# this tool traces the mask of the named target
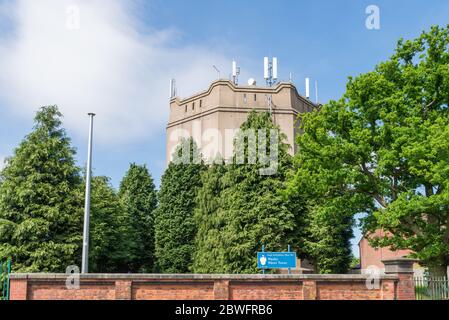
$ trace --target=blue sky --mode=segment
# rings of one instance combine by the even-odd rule
[[[216,64],[224,74],[230,73],[230,62],[235,57],[242,69],[241,83],[250,77],[262,79],[262,56],[273,55],[279,58],[281,78],[288,79],[290,71],[300,92],[304,92],[304,78],[308,77],[319,82],[319,95],[321,103],[339,98],[344,91],[347,78],[368,71],[391,55],[398,39],[416,37],[422,31],[436,24],[445,25],[449,23],[449,2],[445,0],[422,1],[418,0],[372,1],[341,0],[337,1],[281,1],[250,0],[241,1],[165,0],[135,1],[107,0],[40,0],[38,5],[32,0],[0,0],[0,159],[11,155],[14,148],[31,129],[33,114],[40,105],[58,104],[64,113],[66,127],[78,151],[77,158],[80,167],[85,164],[88,122],[87,111],[97,112],[94,151],[94,173],[111,177],[113,185],[117,187],[130,162],[146,163],[158,185],[165,166],[165,126],[168,114],[168,80],[174,76],[178,81],[179,91],[183,96],[204,89],[216,76],[211,64]],[[366,15],[365,10],[368,5],[376,5],[380,8],[381,30],[368,30],[365,26]],[[67,20],[75,15],[78,19],[73,28],[68,27]]]

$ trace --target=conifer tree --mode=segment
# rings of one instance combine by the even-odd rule
[[[161,187],[158,196],[158,200],[159,204],[155,216],[156,221],[155,226],[155,250],[157,265],[157,270],[163,273],[187,273],[192,263],[192,257],[194,250],[194,240],[196,233],[196,226],[194,220],[195,201],[198,190],[201,185],[201,173],[205,168],[195,142],[191,139],[183,139],[177,148],[174,156],[174,160],[169,165],[162,178]]]
[[[96,273],[115,272],[128,272],[130,269],[129,265],[132,259],[132,253],[131,251],[133,230],[130,223],[131,219],[122,204],[116,192],[111,185],[108,177],[96,176],[92,180],[91,206],[89,258],[89,270]]]
[[[288,245],[290,234],[295,226],[295,218],[293,214],[284,203],[280,193],[287,170],[291,164],[291,158],[288,154],[288,145],[284,143],[285,137],[273,123],[269,113],[258,113],[253,111],[243,125],[235,141],[235,152],[232,163],[224,170],[213,166],[208,173],[203,176],[203,186],[199,193],[197,201],[198,205],[196,214],[199,233],[197,237],[194,270],[195,272],[222,273],[258,273],[256,255],[262,245],[266,245],[267,250],[284,251]],[[258,152],[260,146],[266,156],[271,148],[271,132],[276,132],[279,141],[273,145],[278,154],[276,161],[277,165],[270,174],[264,173],[267,166],[262,160],[264,156]],[[264,148],[262,142],[265,137],[267,142]],[[244,157],[244,162],[240,163],[239,156]],[[253,129],[254,135],[248,134]]]
[[[6,166],[1,172],[0,199],[0,257],[12,257],[14,270],[22,272],[65,272],[68,265],[80,265],[82,237],[82,215],[83,199],[80,186],[81,180],[79,168],[76,168],[74,159],[75,151],[70,144],[70,140],[62,126],[62,116],[56,106],[42,107],[35,117],[34,129],[20,144],[15,150],[13,156],[8,159]]]
[[[222,164],[214,164],[205,171],[204,171],[201,178],[202,185],[198,192],[195,213],[195,222],[198,228],[195,240],[195,251],[192,268],[195,273],[209,273],[220,272],[224,273],[227,271],[222,248],[222,236],[220,227],[224,224],[222,212],[220,207],[221,201],[221,196],[224,186],[222,179],[226,172],[226,166]]]
[[[154,215],[157,204],[157,194],[153,180],[146,166],[140,166],[133,163],[120,184],[120,188],[119,195],[124,209],[130,220],[126,222],[130,227],[127,235],[130,242],[130,261],[129,266],[131,271],[136,272],[152,272],[154,265]]]

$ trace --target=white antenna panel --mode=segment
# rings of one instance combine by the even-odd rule
[[[273,59],[273,68],[272,66],[273,79],[278,79],[278,60],[275,56]]]
[[[175,79],[171,79],[170,82],[170,98],[174,98],[176,95],[176,81]]]
[[[269,71],[269,59],[268,57],[264,57],[264,79],[268,79],[270,78]]]
[[[232,61],[232,76],[235,77],[237,76],[237,63],[236,61]]]
[[[308,78],[305,79],[306,98],[308,98],[309,100],[310,96],[310,79]]]

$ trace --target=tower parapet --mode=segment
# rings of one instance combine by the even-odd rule
[[[312,111],[317,105],[299,94],[295,86],[290,82],[280,82],[271,87],[245,86],[237,86],[232,81],[224,80],[217,80],[211,84],[207,90],[183,99],[174,96],[170,101],[170,114],[167,129],[167,162],[171,161],[172,155],[181,138],[193,137],[198,146],[206,159],[213,159],[220,154],[224,159],[228,159],[232,156],[233,148],[233,139],[236,132],[252,110],[261,111],[271,111],[273,120],[287,137],[287,142],[292,146],[290,153],[295,153],[297,149],[294,139],[299,130],[299,124],[297,120],[298,114]]]

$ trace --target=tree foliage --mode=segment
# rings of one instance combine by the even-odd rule
[[[70,145],[70,140],[62,126],[62,116],[56,106],[42,107],[36,115],[34,129],[21,143],[7,163],[0,176],[0,257],[13,259],[14,270],[22,272],[65,272],[69,265],[80,265],[81,255],[84,194],[84,184],[80,172],[74,161],[75,151]],[[92,181],[89,260],[91,272],[107,272],[152,271],[154,246],[153,212],[156,206],[156,193],[153,181],[146,167],[132,164],[121,184],[120,195],[115,191],[106,177],[94,177]]]
[[[345,195],[336,190],[336,195],[331,197],[325,192],[329,175],[337,174],[333,157],[315,159],[320,156],[309,155],[303,147],[302,142],[305,137],[298,137],[301,150],[295,159],[295,168],[294,173],[290,175],[286,192],[287,204],[296,215],[298,228],[294,232],[294,237],[297,241],[300,256],[309,260],[319,273],[347,273],[352,257],[350,240],[353,236],[354,221],[353,217],[357,201],[352,195]],[[315,166],[319,163],[324,163],[330,167],[327,171]],[[336,189],[341,187],[337,185]]]
[[[89,270],[96,273],[117,272],[129,272],[129,264],[132,258],[131,248],[133,231],[130,222],[130,217],[124,209],[116,192],[111,185],[108,177],[97,176],[92,178],[91,195],[89,254]]]
[[[225,223],[220,205],[221,194],[224,188],[223,177],[226,172],[226,166],[222,164],[212,164],[201,176],[202,182],[201,187],[198,192],[194,216],[197,227],[197,233],[195,239],[195,250],[192,269],[195,273],[202,273],[206,274],[226,271],[226,262],[223,247],[223,236],[221,228]]]
[[[141,166],[132,163],[121,183],[119,194],[123,207],[130,221],[127,221],[130,227],[127,236],[130,240],[131,244],[130,253],[130,270],[134,272],[152,272],[154,265],[154,214],[157,204],[157,194],[153,180],[148,170],[145,165]]]
[[[8,159],[6,166],[1,172],[0,199],[0,257],[12,257],[14,270],[22,272],[65,272],[68,265],[79,265],[80,252],[82,240],[82,195],[79,188],[81,181],[79,170],[75,165],[74,159],[75,151],[70,144],[70,140],[62,127],[62,116],[55,105],[41,108],[36,115],[34,129],[20,144],[15,150],[13,156]]]
[[[196,232],[196,226],[194,220],[195,199],[199,188],[201,185],[201,173],[205,168],[195,142],[191,139],[184,139],[177,148],[174,156],[174,160],[169,165],[162,178],[160,190],[158,196],[159,207],[156,209],[155,220],[155,253],[157,261],[157,270],[164,273],[183,273],[188,272],[192,262],[192,255],[194,251],[194,240]]]
[[[293,194],[305,189],[310,191],[310,206],[322,215],[321,221],[326,221],[330,215],[344,224],[349,217],[357,213],[367,213],[363,223],[364,230],[367,235],[373,234],[378,228],[384,230],[385,237],[374,237],[372,244],[376,246],[390,246],[394,249],[410,249],[415,252],[414,256],[420,259],[436,273],[442,273],[449,261],[449,118],[448,114],[449,92],[449,27],[432,27],[430,31],[422,33],[418,39],[406,41],[400,40],[395,53],[389,60],[377,66],[374,71],[349,79],[345,95],[339,101],[332,101],[317,112],[302,116],[304,134],[298,138],[300,152],[296,160],[296,172],[290,183],[290,190]]]
[[[286,171],[290,164],[290,157],[287,152],[289,147],[282,141],[286,138],[273,123],[269,113],[258,113],[253,111],[245,122],[235,140],[235,154],[232,163],[223,168],[218,165],[213,166],[203,176],[203,184],[197,199],[198,204],[196,215],[199,230],[196,242],[194,272],[245,273],[257,273],[257,263],[255,258],[262,245],[266,245],[267,250],[286,250],[288,235],[295,226],[295,218],[283,202],[279,190],[283,188]],[[278,152],[277,167],[273,175],[263,175],[261,170],[267,166],[261,161],[261,154],[257,152],[261,137],[265,136],[267,142],[265,152],[270,149],[270,129],[274,130],[280,138],[276,146]],[[239,164],[237,151],[241,145],[245,161]],[[249,130],[255,130],[255,144],[250,143]],[[249,161],[252,155],[256,157],[256,162]],[[260,137],[257,130],[264,133]]]

